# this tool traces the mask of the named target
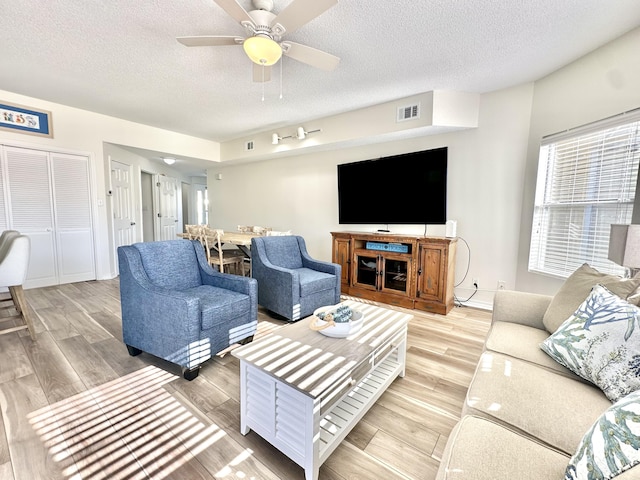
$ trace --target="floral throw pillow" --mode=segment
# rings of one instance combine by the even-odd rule
[[[575,312],[549,337],[539,347],[558,362],[582,377],[598,386],[612,402],[640,388],[640,308],[627,302],[609,291],[599,283]]]
[[[602,479],[609,480],[640,462],[640,391],[636,391],[624,397],[607,409],[583,437],[577,450],[570,460],[565,473],[565,480],[589,480]]]

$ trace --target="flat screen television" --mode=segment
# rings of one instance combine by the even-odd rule
[[[446,224],[447,164],[447,147],[337,165],[339,220],[339,224]]]

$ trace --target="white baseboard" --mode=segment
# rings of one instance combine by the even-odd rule
[[[472,299],[470,300],[465,302],[460,305],[463,307],[468,307],[475,308],[483,310],[492,311],[492,303],[490,302],[475,301]],[[458,306],[458,304],[456,301],[455,305]]]

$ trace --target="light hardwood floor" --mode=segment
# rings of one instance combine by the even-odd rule
[[[229,354],[208,361],[192,383],[180,378],[178,369],[148,355],[130,357],[122,341],[118,279],[26,290],[25,295],[35,314],[37,341],[33,342],[25,331],[0,336],[0,480],[105,478],[112,479],[168,478],[173,479],[304,479],[303,470],[252,432],[243,437],[239,432],[239,363]],[[490,323],[490,312],[457,306],[447,317],[416,311],[409,327],[406,377],[397,379],[319,470],[321,480],[374,479],[399,479],[426,480],[434,478],[447,437],[457,420]],[[259,330],[265,333],[286,324],[260,311]]]

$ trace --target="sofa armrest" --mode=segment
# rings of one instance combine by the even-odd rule
[[[548,295],[544,295],[524,292],[505,290],[498,290],[494,297],[492,322],[510,322],[525,325],[544,330],[543,317],[553,297]]]

